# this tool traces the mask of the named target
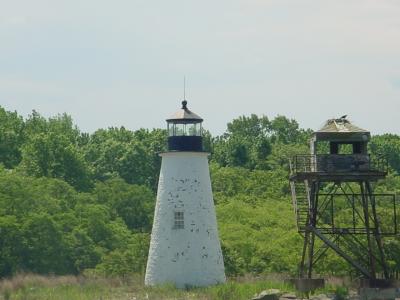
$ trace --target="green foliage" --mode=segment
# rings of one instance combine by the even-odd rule
[[[335,290],[335,300],[344,300],[348,298],[347,295],[348,297],[349,292],[347,288],[345,287],[337,287]]]
[[[87,269],[93,268],[101,261],[101,257],[102,251],[91,238],[88,234],[86,230],[76,227],[72,231],[67,237],[67,242],[70,247],[69,252],[70,258],[74,264],[73,267],[76,273],[80,273]]]
[[[400,176],[400,136],[393,134],[385,134],[378,136],[374,136],[369,144],[370,149],[372,154],[377,157],[382,156],[388,159],[389,166]]]
[[[230,274],[235,275],[247,273],[271,273],[282,272],[295,274],[296,270],[298,255],[292,249],[301,249],[301,243],[300,237],[296,231],[294,220],[289,203],[268,200],[263,203],[260,202],[255,205],[241,201],[242,196],[236,196],[231,202],[217,206],[217,210],[220,234],[223,245],[225,260],[228,264],[226,269]]]
[[[5,168],[12,168],[18,165],[21,159],[21,147],[24,142],[24,122],[22,118],[15,112],[9,112],[5,111],[1,106],[0,109],[0,163],[4,164]]]
[[[89,138],[89,142],[83,147],[86,159],[89,163],[93,172],[93,179],[98,180],[104,180],[118,176],[122,178],[127,182],[132,184],[147,185],[155,191],[158,179],[158,171],[160,166],[161,160],[158,153],[165,150],[166,132],[162,130],[155,129],[151,131],[143,129],[133,132],[127,130],[123,127],[119,128],[110,128],[107,130],[98,130]]]
[[[74,126],[70,117],[64,114],[57,117],[46,120],[34,111],[26,122],[25,127],[26,141],[21,148],[22,154],[22,161],[19,168],[24,171],[27,175],[39,177],[45,176],[55,178],[61,178],[79,190],[87,190],[91,186],[89,169],[80,150],[80,145],[83,139],[78,129]]]
[[[159,129],[130,131],[123,127],[98,130],[92,134],[81,133],[67,114],[46,119],[35,111],[25,120],[15,112],[8,112],[0,107],[0,277],[9,276],[20,271],[61,274],[93,274],[126,276],[136,273],[143,274],[146,262],[155,203],[155,196],[161,159],[158,154],[166,149],[166,131]],[[296,230],[288,186],[289,161],[295,154],[309,154],[308,140],[312,131],[301,129],[295,120],[280,116],[270,119],[252,114],[231,120],[224,135],[213,137],[209,131],[203,132],[204,149],[211,153],[210,168],[222,247],[227,275],[282,273],[296,275],[302,241]],[[383,155],[389,158],[390,174],[386,179],[377,183],[374,190],[380,193],[400,193],[400,137],[392,133],[373,137],[369,147],[373,158]],[[348,275],[351,267],[328,250],[315,268],[319,274]],[[391,274],[398,276],[400,271],[399,238],[393,238],[384,243]],[[235,284],[216,288],[214,296],[222,298],[245,294]],[[384,227],[391,221],[383,207],[378,210]],[[348,222],[344,213],[339,222]],[[345,209],[338,200],[337,208]]]
[[[270,169],[274,170],[281,169],[288,171],[289,169],[289,163],[292,158],[296,155],[303,154],[308,154],[310,150],[309,149],[309,145],[305,144],[283,144],[279,142],[274,144],[273,145],[271,153],[267,159],[267,163]]]
[[[299,145],[306,145],[311,132],[300,129],[298,123],[294,120],[290,120],[283,116],[278,116],[271,121],[265,116],[259,117],[253,114],[250,117],[242,116],[229,123],[227,131],[224,135],[215,139],[214,143],[212,160],[224,167],[243,167],[251,170],[256,169],[268,169],[275,168],[279,162],[269,158],[272,151],[275,151],[275,156],[280,156],[286,161],[278,166],[286,166],[290,157],[283,155],[289,152],[278,153],[277,149],[281,150],[288,146],[298,149]]]
[[[59,274],[77,274],[87,269],[92,269],[108,260],[110,253],[123,253],[136,263],[136,270],[144,268],[149,226],[154,203],[154,197],[151,191],[146,187],[129,185],[120,179],[114,179],[98,185],[91,194],[85,193],[79,193],[66,183],[58,179],[38,178],[27,177],[21,174],[0,169],[0,276],[8,276],[20,271],[28,271],[46,274],[50,273]],[[131,223],[132,231],[128,228],[127,224],[123,221],[123,217],[129,217],[130,212],[137,223]],[[121,207],[125,203],[134,210],[124,211]],[[135,234],[135,230],[143,233],[139,235]],[[103,196],[100,191],[104,192]]]
[[[23,244],[23,265],[26,269],[36,273],[47,273],[64,274],[72,271],[65,252],[66,248],[61,231],[57,226],[57,225],[48,214],[42,213],[29,215],[28,217],[22,226]]]
[[[214,140],[213,155],[213,160],[222,166],[237,167],[243,167],[251,169],[258,168],[265,168],[265,160],[271,150],[269,134],[270,123],[267,117],[264,116],[260,118],[254,114],[249,117],[242,116],[228,124],[228,129],[226,134]]]
[[[120,179],[113,179],[100,183],[102,182],[97,183],[93,193],[97,198],[96,202],[104,204],[111,208],[113,213],[122,218],[129,229],[140,231],[147,231],[151,230],[151,223],[153,218],[154,204],[154,196],[151,190],[144,186],[132,185],[127,184],[126,182]]]
[[[118,248],[110,252],[104,256],[101,263],[96,266],[96,272],[101,274],[104,276],[123,276],[135,274],[135,273],[144,274],[145,270],[145,266],[147,261],[147,256],[149,248],[149,235],[145,234],[135,234],[130,238],[128,243],[126,247],[122,248]]]
[[[85,162],[76,145],[72,145],[66,136],[55,133],[41,133],[31,137],[22,149],[22,156],[21,169],[25,171],[28,175],[39,177],[46,176],[46,177],[61,178],[79,190],[87,190],[90,186],[89,171]]]
[[[21,251],[22,245],[22,233],[19,225],[16,218],[13,216],[1,216],[0,219],[0,277],[12,274],[16,272],[21,264],[22,255]]]
[[[219,167],[211,163],[211,172],[212,184],[215,200],[218,203],[226,201],[231,201],[231,197],[232,197],[238,194],[243,194],[242,201],[254,203],[264,201],[264,198],[268,197],[278,199],[287,196],[289,192],[288,187],[288,171],[280,169],[275,171],[268,171],[256,170],[252,171],[244,168],[239,168]]]

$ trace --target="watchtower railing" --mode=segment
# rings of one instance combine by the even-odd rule
[[[386,157],[376,157],[372,158],[369,154],[318,154],[316,155],[297,155],[293,158],[291,168],[292,174],[297,173],[308,173],[312,172],[325,173],[335,173],[358,172],[378,172],[387,173],[388,169],[388,163]]]

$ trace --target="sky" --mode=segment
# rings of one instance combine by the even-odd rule
[[[183,77],[186,76],[186,96],[189,108],[204,118],[204,126],[214,134],[224,133],[228,122],[239,116],[253,113],[271,118],[281,115],[296,119],[301,127],[319,129],[326,119],[347,114],[354,123],[376,134],[387,133],[400,134],[400,0],[394,0],[167,0],[34,0],[0,0],[0,106],[28,117],[33,109],[48,117],[64,112],[70,115],[82,131],[92,132],[99,128],[122,126],[134,130],[141,128],[163,128],[167,117],[179,109],[183,96]]]

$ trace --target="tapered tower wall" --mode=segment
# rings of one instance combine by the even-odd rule
[[[167,283],[171,283],[181,288],[189,286],[205,286],[225,282],[224,266],[218,232],[207,158],[207,153],[201,152],[169,152],[161,154],[162,162],[159,180],[156,206],[145,280],[145,285],[153,285]]]

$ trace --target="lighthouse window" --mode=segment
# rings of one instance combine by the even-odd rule
[[[201,136],[202,134],[202,128],[201,123],[176,123],[172,124],[168,124],[168,132],[169,136]]]
[[[186,135],[186,124],[174,124],[174,135],[177,136],[182,136]]]
[[[201,134],[201,125],[196,123],[192,124],[188,124],[187,127],[187,135],[196,136],[200,136]]]
[[[174,229],[184,229],[184,213],[182,212],[174,212]]]
[[[171,126],[168,122],[168,126],[167,128],[169,136],[174,136],[174,125],[171,124]]]

